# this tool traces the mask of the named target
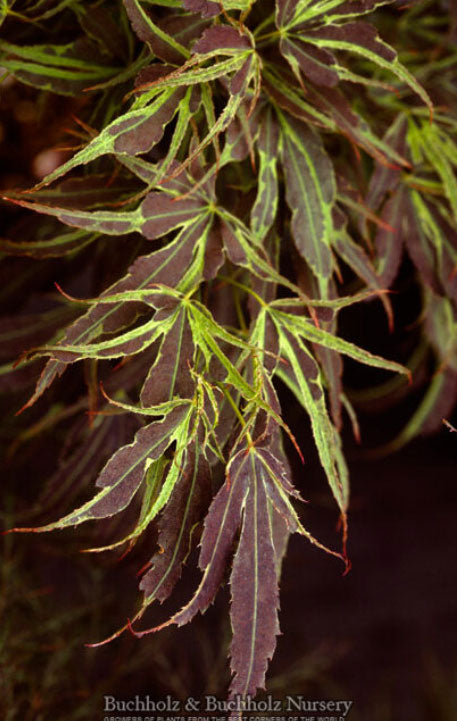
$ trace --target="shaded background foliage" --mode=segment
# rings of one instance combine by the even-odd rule
[[[443,591],[443,577],[453,575],[448,565],[455,538],[440,539],[441,528],[452,528],[445,503],[454,497],[444,458],[453,458],[452,435],[441,440],[417,443],[390,461],[377,462],[374,489],[365,487],[366,476],[373,477],[373,467],[357,459],[358,452],[346,438],[353,469],[353,509],[351,557],[360,570],[342,582],[333,562],[293,542],[284,567],[282,628],[285,634],[272,667],[269,690],[279,694],[305,690],[308,696],[354,698],[360,718],[396,719],[414,713],[414,718],[451,718],[454,695],[451,629],[456,615],[446,602],[452,583]],[[128,617],[135,599],[136,573],[156,540],[154,530],[124,561],[78,558],[77,549],[110,540],[117,526],[105,521],[97,531],[65,532],[61,545],[35,535],[30,546],[9,536],[4,542],[4,579],[7,624],[2,647],[8,718],[54,718],[71,708],[75,718],[90,718],[100,713],[100,694],[121,688],[124,696],[144,691],[157,694],[224,693],[228,680],[225,657],[229,634],[223,599],[196,625],[139,642],[127,636],[102,649],[81,652],[80,644],[109,634],[120,618]],[[422,430],[435,430],[455,404],[455,336],[451,322],[441,337],[432,322],[438,308],[429,299],[430,288],[442,294],[442,281],[453,277],[451,260],[437,281],[433,264],[409,249],[394,285],[395,330],[391,333],[374,302],[341,312],[340,335],[374,352],[407,364],[413,356],[414,383],[412,391],[398,379],[373,390],[380,376],[345,362],[345,379],[363,419],[363,438],[372,444],[389,443],[396,429],[402,442]],[[70,510],[82,496],[58,493],[62,480],[55,471],[55,457],[60,458],[64,469],[72,468],[87,435],[85,385],[89,390],[89,409],[95,402],[93,367],[73,366],[25,416],[9,417],[1,430],[8,475],[3,491],[6,524],[15,513],[17,524],[47,522]],[[38,266],[35,259],[6,255],[1,264],[5,360],[14,359],[27,347],[40,344],[80,313],[69,305],[57,302],[51,283],[57,279],[68,293],[90,298],[119,278],[119,267],[127,268],[133,259],[151,249],[136,232],[110,250],[113,239],[98,235],[73,258],[50,258]],[[69,144],[69,135],[84,143],[118,113],[119,102],[132,85],[130,77],[98,104],[83,97],[87,80],[68,97],[7,80],[3,92],[2,186],[6,189],[30,186],[40,172],[39,163],[32,164],[42,150]],[[396,7],[382,7],[375,16],[382,38],[395,47],[438,106],[445,106],[449,119],[455,118],[455,21],[445,3],[418,2],[408,22],[400,21]],[[331,543],[335,519],[320,485],[319,464],[310,441],[305,441],[306,477],[294,459],[292,447],[286,446],[299,489],[319,513],[305,515],[315,536]],[[83,472],[100,470],[114,450],[130,440],[137,427],[134,417],[116,416]],[[456,205],[448,170],[423,157],[419,185],[429,206],[435,195],[446,197],[446,221]],[[104,50],[100,63],[93,47],[89,55],[94,82],[118,75],[133,47],[120,39],[131,37],[119,3],[125,35]],[[6,409],[18,409],[28,400],[40,361],[0,376]],[[22,242],[37,231],[37,216],[4,204],[5,229],[2,250],[9,254],[11,242]],[[60,42],[73,42],[79,34],[72,11],[66,9],[41,21]],[[91,189],[105,203],[129,196],[141,187],[129,177],[115,180],[106,191],[104,180]],[[5,20],[3,37],[8,42],[26,46],[38,31],[12,15]],[[279,393],[289,426],[306,429],[308,421],[285,387]],[[188,569],[172,606],[185,601],[199,576]],[[368,93],[363,102],[377,109],[373,121],[382,133],[388,119]],[[414,529],[427,523],[428,534],[413,535],[417,543],[403,559],[398,558]],[[298,583],[296,569],[307,565],[310,580],[319,577],[319,584]],[[358,287],[350,268],[341,264],[346,289]],[[430,505],[429,482],[438,475],[436,510]],[[393,212],[382,197],[369,204],[379,214]],[[136,385],[126,366],[118,383],[128,390]],[[338,166],[341,147],[328,138],[328,149]],[[80,28],[90,36],[88,13],[81,12]],[[150,158],[157,161],[168,145],[167,136]],[[373,421],[363,413],[383,406],[385,412]],[[45,512],[29,513],[35,502],[42,502],[45,487]],[[102,179],[112,170],[104,158],[98,167]],[[16,3],[13,10],[27,15],[32,4]],[[424,307],[428,319],[423,332],[417,321]],[[422,403],[429,396],[426,415],[413,413]],[[47,236],[58,228],[52,219],[42,232]],[[356,107],[359,84],[348,90]],[[249,208],[232,196],[241,214]],[[416,461],[421,480],[411,480]],[[357,564],[358,549],[369,548],[373,557],[361,553]],[[283,257],[281,269],[287,274],[292,270]],[[231,185],[243,180],[226,172]],[[419,247],[426,252],[430,242],[426,236]],[[376,588],[362,589],[368,576]],[[373,163],[364,155],[363,161],[369,173]],[[420,569],[407,572],[420,556]],[[31,613],[40,629],[38,634],[30,623]],[[404,492],[402,518],[396,516]],[[287,639],[301,638],[297,649]],[[74,122],[75,114],[91,127]],[[72,156],[63,149],[57,160]],[[367,659],[374,678],[367,679]],[[22,317],[26,344],[20,335]],[[222,643],[213,643],[215,629]],[[72,196],[77,205],[80,186]],[[330,607],[324,615],[322,598]],[[410,520],[405,512],[413,502]],[[392,598],[394,613],[387,613]],[[69,570],[69,553],[75,561]]]

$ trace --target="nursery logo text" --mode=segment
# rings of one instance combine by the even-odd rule
[[[346,721],[354,701],[336,700],[310,700],[301,695],[288,695],[282,698],[275,698],[270,693],[266,698],[257,700],[249,695],[245,697],[237,695],[229,700],[222,700],[213,695],[208,695],[198,699],[190,697],[182,701],[168,695],[162,699],[155,699],[149,695],[137,696],[128,700],[121,700],[112,695],[104,695],[104,712],[118,714],[144,713],[153,714],[147,717],[148,721],[209,721],[232,721],[232,714],[238,714],[235,719],[248,719],[262,721]],[[115,716],[104,716],[103,721],[147,721],[143,716]],[[239,714],[249,714],[249,716],[239,716]],[[252,714],[262,714],[262,716],[252,716]],[[292,715],[274,715],[275,713]],[[178,715],[185,713],[186,717]],[[212,714],[205,716],[199,714]]]

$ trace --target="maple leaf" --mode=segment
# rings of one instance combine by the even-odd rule
[[[408,365],[429,382],[407,424],[389,448],[396,448],[420,433],[432,431],[456,402],[457,230],[457,125],[447,108],[455,108],[453,23],[441,37],[419,6],[404,10],[393,34],[391,0],[277,0],[268,4],[246,0],[128,0],[90,4],[66,0],[21,4],[21,10],[0,4],[0,65],[20,83],[32,85],[44,118],[53,94],[69,95],[78,114],[48,142],[61,144],[63,131],[78,141],[75,151],[33,188],[3,191],[9,204],[0,249],[5,256],[1,293],[13,311],[0,318],[0,392],[30,393],[27,409],[71,367],[72,383],[58,385],[43,398],[30,428],[22,416],[9,455],[47,429],[67,428],[67,440],[32,514],[42,526],[15,530],[45,532],[103,519],[107,531],[91,551],[129,550],[151,529],[158,539],[140,583],[143,600],[139,612],[107,641],[133,625],[138,636],[137,623],[152,603],[170,598],[191,550],[199,542],[200,583],[189,602],[160,626],[182,625],[209,607],[226,578],[231,585],[231,695],[253,695],[263,686],[279,632],[279,585],[282,560],[293,532],[350,566],[346,550],[349,479],[341,432],[347,412],[357,438],[356,395],[345,384],[344,357],[400,377],[365,392],[381,398],[406,387],[410,369],[346,340],[338,325],[340,311],[357,303],[382,302],[392,331],[395,319],[389,293],[400,268],[413,267],[422,300],[421,334]],[[329,550],[300,521],[300,499],[283,445],[285,435],[302,460],[308,432],[340,520],[341,550]],[[290,426],[283,398],[303,408],[310,428]],[[95,480],[95,491],[76,506]],[[75,20],[69,41],[68,16]],[[438,109],[432,124],[432,96]]]

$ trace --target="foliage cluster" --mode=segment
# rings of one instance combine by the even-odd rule
[[[262,686],[278,635],[279,575],[290,533],[298,533],[346,563],[348,473],[340,438],[344,411],[358,433],[355,412],[342,384],[343,357],[406,376],[434,360],[435,374],[397,445],[423,431],[435,429],[457,398],[457,124],[456,109],[457,22],[445,0],[420,0],[406,8],[392,0],[127,0],[88,2],[77,0],[4,1],[0,5],[0,62],[7,76],[36,89],[37,103],[46,104],[55,94],[70,97],[76,116],[70,131],[82,144],[32,189],[9,189],[5,199],[17,207],[0,247],[3,262],[15,272],[4,293],[15,312],[0,319],[2,393],[23,393],[39,377],[22,410],[39,402],[42,414],[19,438],[20,442],[63,424],[68,436],[57,465],[37,504],[49,513],[64,509],[62,518],[29,530],[50,532],[96,519],[111,519],[111,538],[95,551],[132,547],[153,524],[157,524],[157,546],[140,581],[143,603],[128,627],[139,636],[159,629],[140,630],[138,622],[151,603],[169,598],[192,546],[200,544],[201,582],[190,601],[161,626],[186,623],[210,606],[230,566],[233,693],[254,694]],[[422,298],[422,335],[408,368],[365,351],[337,334],[338,312],[355,303],[382,302],[390,328],[395,321],[388,292],[406,253],[415,267]],[[300,454],[300,429],[288,427],[277,395],[282,384],[308,414],[314,442],[341,519],[342,552],[325,548],[303,525],[283,439]],[[84,373],[72,376],[72,392],[45,405],[40,397],[76,364]],[[91,483],[98,468],[97,493],[69,513],[68,508]],[[49,294],[57,268],[63,289]]]

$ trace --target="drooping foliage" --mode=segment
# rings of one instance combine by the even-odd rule
[[[457,119],[456,114],[457,24],[446,1],[424,0],[406,6],[393,0],[195,0],[11,1],[0,4],[0,62],[7,76],[30,87],[43,105],[60,94],[73,104],[70,132],[80,144],[33,187],[5,190],[9,222],[0,244],[5,273],[15,273],[4,294],[17,308],[0,319],[0,391],[26,394],[23,411],[38,402],[43,417],[20,435],[19,443],[64,421],[69,440],[39,500],[42,508],[62,516],[27,531],[49,531],[116,516],[135,505],[138,520],[97,551],[130,547],[155,523],[159,539],[139,584],[144,600],[133,622],[124,626],[143,636],[139,622],[147,607],[170,596],[191,549],[198,541],[201,581],[192,598],[165,623],[181,625],[207,609],[229,573],[231,596],[233,694],[254,694],[263,686],[278,634],[280,568],[290,533],[298,533],[348,564],[346,547],[349,482],[340,433],[344,410],[356,426],[355,413],[342,382],[344,357],[406,377],[433,356],[435,371],[416,411],[394,446],[437,427],[457,399]],[[423,301],[421,351],[412,353],[411,369],[368,352],[338,334],[338,314],[355,303],[382,303],[391,329],[395,324],[389,293],[406,253],[414,266]],[[311,432],[343,529],[341,551],[327,549],[305,527],[283,439],[300,454],[302,428],[290,428],[279,398],[284,385],[309,417]],[[85,370],[71,399],[66,401],[62,380],[78,366]],[[70,504],[95,480],[96,491],[76,509]]]

